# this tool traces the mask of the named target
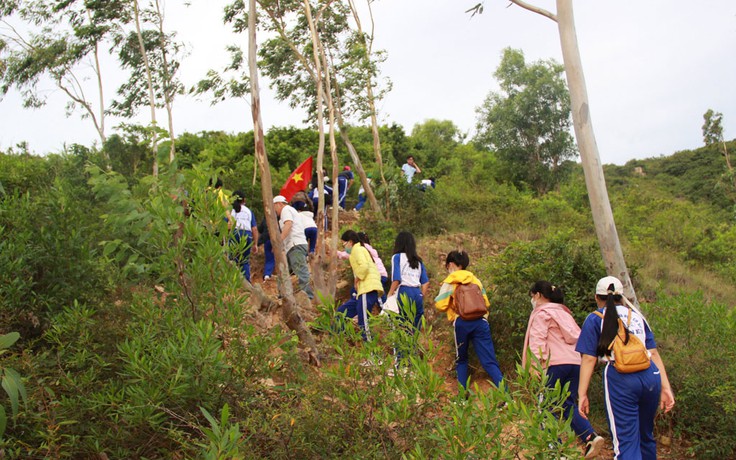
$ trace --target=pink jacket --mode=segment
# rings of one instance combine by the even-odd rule
[[[522,358],[522,365],[526,364],[528,347],[539,358],[544,360],[546,366],[566,364],[581,365],[581,359],[580,354],[574,350],[580,333],[580,328],[575,321],[567,307],[561,304],[547,303],[538,306],[533,310],[530,316],[526,333]]]
[[[385,267],[376,250],[369,244],[362,245],[367,249],[374,261],[377,267],[380,277],[387,277],[388,275]],[[349,254],[344,251],[337,251],[337,255],[338,259],[349,259]]]

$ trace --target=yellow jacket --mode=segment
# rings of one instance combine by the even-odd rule
[[[452,298],[456,285],[461,284],[468,284],[473,283],[479,286],[483,295],[487,307],[489,307],[490,303],[487,297],[486,292],[480,280],[467,270],[457,270],[454,272],[450,273],[444,281],[439,293],[435,300],[435,307],[440,311],[446,311],[448,321],[453,322],[459,316],[452,302]]]
[[[356,288],[357,294],[360,295],[373,291],[379,291],[382,295],[383,289],[377,267],[372,257],[366,248],[359,243],[355,243],[352,248],[350,254],[349,259],[356,281],[357,279]]]

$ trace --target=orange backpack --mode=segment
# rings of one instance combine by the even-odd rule
[[[651,361],[650,354],[640,339],[636,335],[629,333],[629,340],[625,341],[627,331],[631,321],[631,308],[628,308],[628,314],[626,326],[619,316],[618,321],[618,331],[617,335],[611,343],[608,349],[613,351],[614,359],[613,364],[616,370],[621,373],[633,373],[648,369]],[[602,313],[596,311],[595,314],[602,318],[605,318]]]
[[[479,286],[473,283],[467,284],[457,284],[452,295],[452,300],[456,311],[463,320],[471,321],[483,317],[488,311],[483,295]]]

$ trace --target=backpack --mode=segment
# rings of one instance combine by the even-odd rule
[[[615,359],[613,363],[616,370],[621,373],[633,373],[648,369],[651,361],[650,354],[640,339],[636,335],[629,333],[629,338],[628,342],[624,343],[626,335],[631,319],[631,308],[628,308],[628,313],[627,324],[625,325],[619,316],[618,321],[618,332],[616,336],[609,346],[609,350],[612,349]],[[595,314],[602,318],[605,316],[596,310]]]
[[[459,284],[455,287],[452,298],[455,309],[459,315],[464,320],[471,321],[481,318],[488,312],[485,300],[479,286],[473,283],[467,284]]]

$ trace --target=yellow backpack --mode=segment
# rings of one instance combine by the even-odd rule
[[[618,331],[617,335],[611,343],[608,349],[613,351],[614,360],[613,364],[616,370],[621,373],[633,373],[648,369],[651,362],[650,354],[643,343],[636,335],[629,333],[629,340],[625,343],[626,333],[631,321],[631,308],[628,308],[628,314],[626,326],[619,316],[618,321]],[[604,319],[603,314],[597,311],[594,313]]]

